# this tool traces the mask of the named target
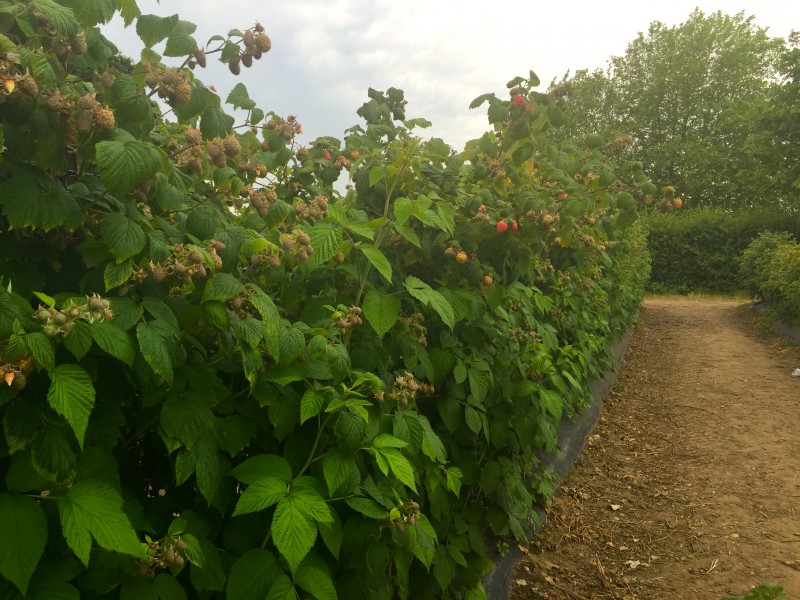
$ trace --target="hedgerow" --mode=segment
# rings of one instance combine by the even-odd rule
[[[765,231],[788,232],[794,235],[800,235],[800,217],[796,214],[789,214],[768,210],[744,210],[732,212],[727,210],[707,208],[697,208],[666,213],[655,211],[647,213],[648,243],[652,256],[652,272],[649,288],[657,292],[700,292],[731,293],[743,290],[737,258],[756,236]]]
[[[0,591],[7,598],[175,598],[282,599],[482,597],[481,577],[491,564],[489,534],[525,540],[533,515],[532,502],[550,492],[550,480],[531,450],[556,451],[556,428],[562,415],[577,413],[588,398],[588,381],[608,368],[610,343],[630,326],[643,292],[648,260],[635,206],[650,187],[638,164],[616,174],[594,142],[550,139],[548,97],[535,93],[536,75],[509,82],[510,98],[482,95],[492,130],[459,151],[415,133],[429,123],[406,117],[402,90],[372,91],[358,113],[363,120],[340,139],[325,136],[303,147],[297,118],[266,113],[239,83],[224,102],[244,117],[238,123],[194,73],[215,56],[236,75],[270,50],[271,40],[259,24],[197,44],[194,24],[174,16],[141,15],[133,0],[0,1],[0,115],[4,148],[0,168],[0,367],[7,385],[1,386]],[[135,65],[124,59],[97,27],[118,12],[146,45]],[[351,182],[343,195],[333,186],[344,172]]]
[[[779,233],[766,232],[760,235],[742,252],[739,262],[744,284],[751,295],[766,303],[776,315],[796,324],[800,325],[800,246],[791,235],[785,232]]]

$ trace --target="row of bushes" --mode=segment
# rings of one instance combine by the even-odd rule
[[[786,214],[765,210],[745,210],[732,212],[721,209],[698,208],[665,214],[655,211],[648,213],[646,220],[648,231],[648,243],[652,256],[652,272],[649,287],[654,292],[682,293],[695,292],[728,293],[741,291],[743,287],[738,258],[754,238],[763,231],[787,232],[800,237],[800,214]]]
[[[268,52],[271,42],[260,25],[213,37],[205,48],[196,43],[193,24],[174,16],[139,15],[134,2],[117,3],[123,20],[135,26],[146,47],[131,70],[95,26],[116,14],[114,3],[36,1],[10,3],[0,43],[6,90],[0,105],[5,148],[0,166],[0,350],[2,439],[0,453],[0,596],[11,598],[226,598],[230,600],[482,597],[481,578],[491,564],[486,532],[525,540],[535,500],[550,492],[550,481],[529,450],[556,451],[556,429],[562,415],[577,412],[588,398],[588,382],[608,368],[610,343],[631,325],[647,278],[648,256],[635,208],[650,184],[637,168],[618,174],[595,144],[549,140],[548,98],[534,92],[536,75],[511,81],[509,98],[484,95],[492,130],[457,153],[443,142],[414,134],[428,122],[406,117],[402,90],[372,91],[344,140],[326,136],[302,147],[298,120],[264,113],[239,83],[226,99],[245,119],[238,126],[191,70],[217,55],[235,74]],[[345,195],[332,188],[341,175],[350,179]]]
[[[744,251],[738,261],[743,283],[750,294],[768,304],[778,316],[796,325],[800,325],[800,245],[791,234],[784,232],[765,232],[758,236]]]

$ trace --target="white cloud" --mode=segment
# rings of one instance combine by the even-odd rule
[[[392,86],[403,88],[409,101],[408,116],[425,117],[435,123],[429,134],[441,137],[456,147],[486,130],[485,116],[467,108],[473,98],[487,91],[505,94],[505,82],[513,76],[535,71],[545,85],[569,70],[604,67],[610,56],[624,53],[626,46],[655,19],[672,26],[685,20],[696,5],[707,13],[717,12],[755,14],[757,25],[769,27],[772,35],[788,35],[792,22],[800,28],[800,3],[788,3],[783,0],[672,0],[668,3],[580,0],[548,4],[515,0],[291,0],[164,0],[160,6],[153,0],[139,0],[143,11],[162,15],[174,12],[198,24],[197,40],[205,40],[213,34],[252,25],[256,20],[262,22],[273,41],[273,50],[241,76],[252,96],[264,109],[298,116],[309,138],[325,135],[342,136],[342,131],[358,122],[355,111],[366,98],[367,87],[382,89]],[[222,68],[197,73],[207,84],[210,77],[221,91],[230,89],[237,81]],[[129,30],[123,50],[134,55],[136,51]],[[116,41],[122,28],[117,24],[113,36]]]

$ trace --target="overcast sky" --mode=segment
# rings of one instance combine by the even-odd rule
[[[142,12],[164,16],[175,13],[199,26],[195,37],[201,44],[213,35],[262,23],[272,40],[272,50],[237,79],[216,61],[196,74],[207,85],[215,85],[224,99],[231,87],[241,80],[261,108],[283,115],[295,114],[303,126],[306,142],[324,135],[343,137],[344,130],[361,121],[354,111],[365,101],[368,86],[381,90],[394,86],[406,91],[407,117],[424,117],[434,123],[423,135],[440,137],[456,148],[485,132],[488,126],[483,109],[468,110],[469,102],[484,92],[506,93],[505,82],[534,69],[543,83],[540,89],[569,70],[603,68],[612,55],[621,55],[632,40],[656,19],[670,26],[684,22],[696,6],[707,14],[720,10],[731,15],[742,11],[775,37],[786,37],[792,29],[800,29],[800,2],[785,0],[671,0],[667,2],[591,1],[475,0],[161,0],[138,0]],[[108,25],[106,34],[135,59],[142,47],[132,28],[125,32],[120,21]]]

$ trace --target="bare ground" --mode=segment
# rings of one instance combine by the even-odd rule
[[[800,349],[788,347],[758,324],[756,314],[740,300],[655,298],[646,301],[615,385],[604,406],[601,417],[573,471],[557,491],[548,511],[547,525],[516,568],[510,600],[718,600],[727,595],[744,594],[753,586],[765,582],[783,585],[789,598],[800,598],[800,378],[790,376],[800,365]]]

